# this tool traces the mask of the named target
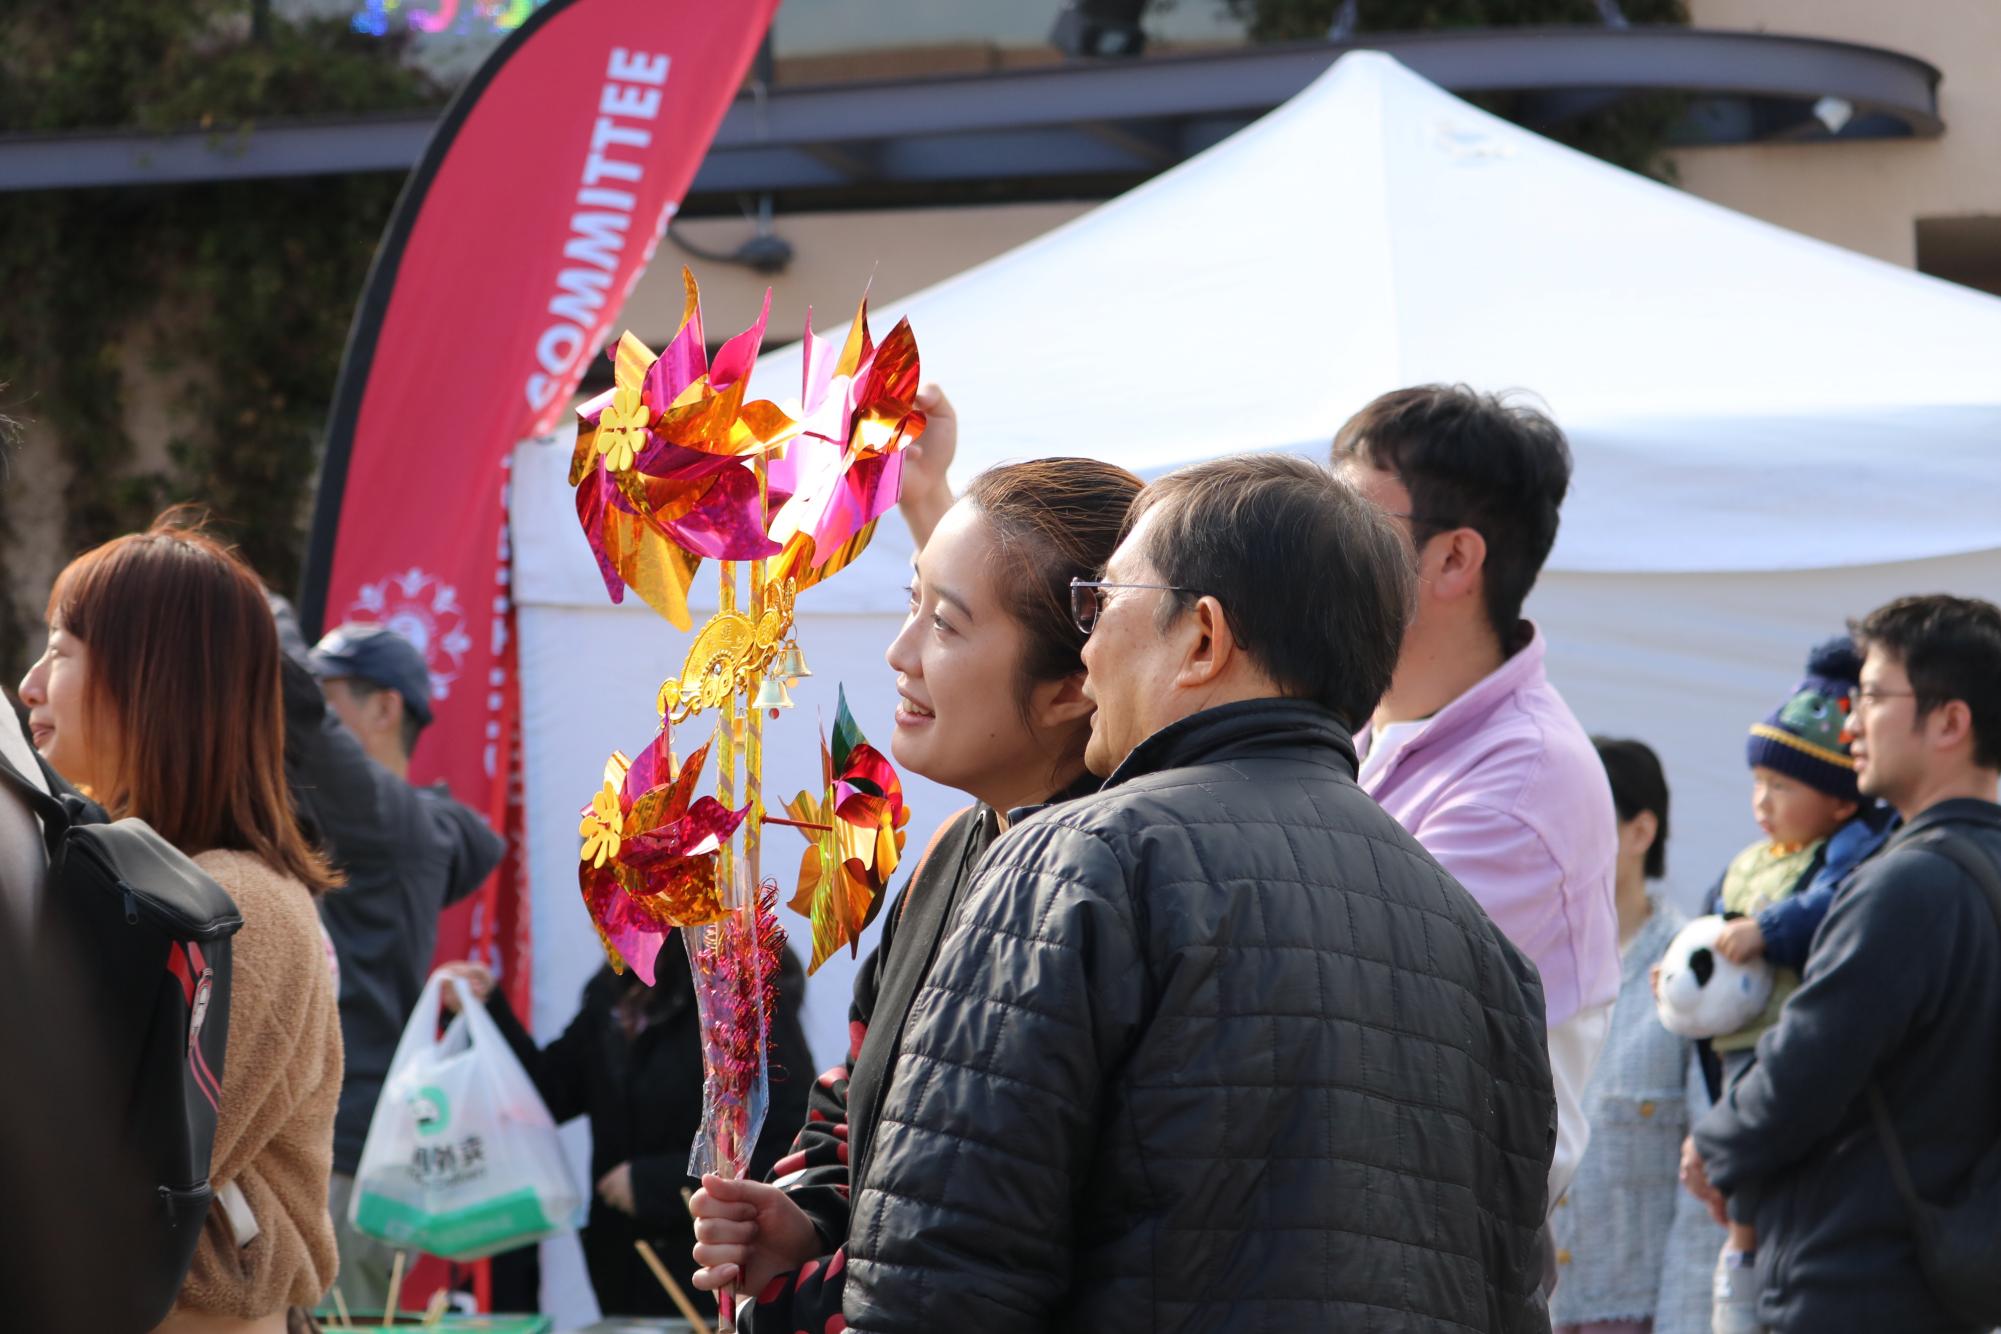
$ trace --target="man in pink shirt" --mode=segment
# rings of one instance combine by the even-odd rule
[[[1567,1185],[1589,1137],[1579,1098],[1604,1040],[1620,977],[1614,892],[1616,815],[1605,773],[1584,730],[1544,673],[1544,642],[1520,610],[1554,542],[1572,461],[1560,429],[1545,415],[1460,386],[1423,386],[1383,394],[1343,426],[1331,450],[1336,470],[1405,526],[1417,551],[1419,601],[1390,686],[1357,743],[1361,784],[1466,888],[1541,972],[1560,1129],[1548,1196],[1552,1206]]]

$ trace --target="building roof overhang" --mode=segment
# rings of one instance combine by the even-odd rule
[[[1485,29],[1403,34],[1140,59],[1074,60],[976,75],[779,88],[739,97],[727,115],[690,191],[690,212],[745,194],[781,195],[793,206],[862,207],[966,199],[1114,193],[1213,144],[1293,96],[1349,49],[1382,49],[1425,78],[1461,96],[1508,95],[1512,114],[1539,130],[1634,97],[1673,94],[1684,100],[1672,143],[1701,144],[1938,136],[1937,68],[1888,49],[1815,38],[1680,27]],[[0,191],[129,186],[408,170],[421,156],[438,116],[427,113],[335,121],[264,123],[238,130],[156,134],[133,131],[0,137]]]

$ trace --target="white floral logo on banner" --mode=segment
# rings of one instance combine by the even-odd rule
[[[435,701],[449,698],[451,686],[461,674],[463,658],[473,644],[465,629],[465,613],[455,589],[417,567],[362,585],[345,618],[351,621],[371,621],[384,624],[413,644],[425,659]]]

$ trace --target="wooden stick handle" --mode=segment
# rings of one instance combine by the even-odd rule
[[[710,1327],[647,1241],[641,1239],[635,1241],[635,1247],[677,1308],[698,1334],[712,1334]]]
[[[390,1327],[394,1322],[403,1278],[406,1259],[405,1253],[399,1250],[394,1257],[390,1282],[381,1322],[382,1327]]]

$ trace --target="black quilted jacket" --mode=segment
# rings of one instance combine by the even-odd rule
[[[871,1154],[855,1193],[847,1256],[846,1320],[853,1331],[1462,1331],[1545,1330],[1537,1239],[1555,1130],[1539,979],[1471,898],[1357,786],[1351,737],[1328,712],[1301,702],[1264,700],[1216,708],[1166,728],[1138,748],[1101,793],[1021,821],[990,850],[911,1013]]]

